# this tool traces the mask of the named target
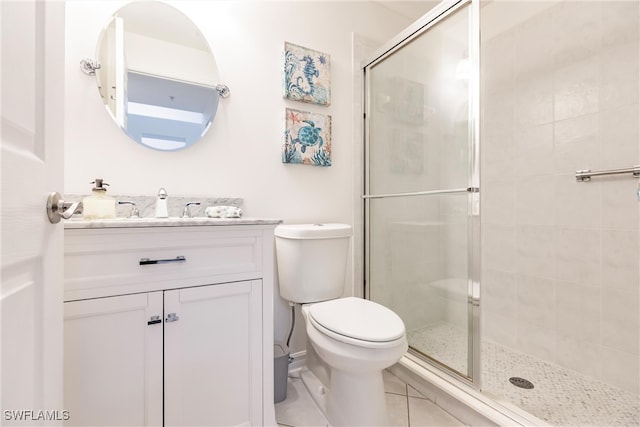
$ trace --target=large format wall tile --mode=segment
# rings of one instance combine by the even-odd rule
[[[627,176],[594,177],[591,182],[577,182],[573,174],[580,169],[595,170],[625,168],[640,164],[640,45],[640,4],[636,1],[560,1],[542,4],[532,15],[513,20],[515,10],[508,3],[493,2],[482,11],[487,22],[499,21],[500,16],[515,23],[501,32],[483,32],[481,43],[482,83],[481,89],[482,329],[483,337],[636,393],[640,387],[638,368],[640,364],[640,205],[637,198],[638,180]]]

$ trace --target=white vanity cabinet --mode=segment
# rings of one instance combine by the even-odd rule
[[[65,425],[86,426],[92,425],[107,426],[162,426],[163,394],[163,327],[162,323],[163,303],[162,292],[145,293],[67,302],[64,308],[64,406],[72,415]],[[160,316],[157,323],[147,322],[152,316]]]
[[[181,289],[165,292],[165,315],[175,313],[175,321],[165,323],[165,367],[164,371],[165,397],[165,426],[262,425],[262,367],[261,308],[260,281],[245,282]]]
[[[64,405],[71,415],[67,425],[160,426],[270,425],[275,423],[273,400],[273,229],[278,221],[262,221],[256,224],[186,226],[182,227],[65,228],[65,282]]]

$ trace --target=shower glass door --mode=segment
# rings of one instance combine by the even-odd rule
[[[442,3],[411,27],[365,67],[365,293],[368,298],[394,310],[405,322],[411,354],[421,359],[433,362],[473,382],[477,380],[478,357],[473,355],[478,343],[478,197],[476,126],[477,108],[477,37],[473,37],[476,5],[471,0]]]

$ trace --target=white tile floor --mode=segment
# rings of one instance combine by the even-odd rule
[[[385,371],[384,376],[386,397],[390,426],[416,427],[465,426],[461,422],[428,400],[414,389],[403,382],[393,375]],[[324,426],[330,425],[307,392],[303,383],[294,373],[288,379],[287,396],[285,400],[275,405],[276,419],[280,426],[291,427]]]

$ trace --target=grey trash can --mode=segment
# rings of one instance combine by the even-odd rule
[[[274,403],[278,403],[286,399],[289,358],[289,350],[285,344],[275,343],[274,346]]]

